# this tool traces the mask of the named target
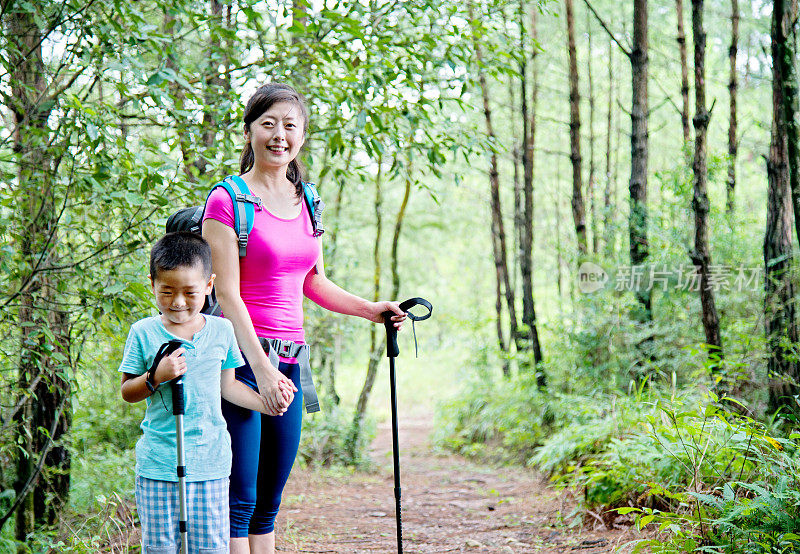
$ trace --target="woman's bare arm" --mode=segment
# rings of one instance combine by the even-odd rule
[[[265,400],[271,416],[284,413],[290,404],[297,389],[292,382],[270,363],[258,340],[252,321],[245,305],[241,298],[239,281],[240,277],[237,237],[232,228],[218,221],[206,218],[202,226],[202,235],[211,245],[213,271],[216,275],[215,286],[216,296],[225,316],[233,325],[238,344],[253,370],[259,390]]]
[[[371,302],[355,295],[343,289],[328,279],[324,272],[324,263],[321,253],[317,264],[306,276],[303,287],[304,295],[325,309],[339,313],[361,317],[377,323],[383,323],[382,314],[386,311],[393,311],[396,315],[392,319],[396,328],[400,329],[406,317],[399,307],[399,303],[386,301]]]

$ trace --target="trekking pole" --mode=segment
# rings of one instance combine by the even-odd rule
[[[184,452],[184,439],[183,418],[185,411],[183,380],[182,374],[170,382],[172,393],[173,411],[176,426],[177,470],[179,493],[179,528],[181,540],[180,554],[187,554],[187,540],[188,536],[187,527],[187,513]],[[171,340],[162,345],[155,357],[151,367],[156,368],[162,358],[171,354],[184,344],[178,340]]]
[[[185,406],[183,374],[171,382],[173,409],[173,413],[175,417],[177,457],[177,471],[179,490],[179,528],[181,540],[180,554],[188,554],[188,543],[186,487],[186,473],[184,443],[183,417],[185,413]],[[178,344],[169,351],[174,351],[183,344],[179,341],[172,340],[169,345]]]
[[[396,387],[395,359],[399,353],[399,348],[397,342],[397,330],[390,318],[396,314],[390,310],[382,313],[387,336],[387,354],[390,364],[390,385],[392,420],[392,437],[393,459],[394,488],[396,515],[398,553],[402,554],[402,520],[399,454],[397,410]],[[406,312],[409,319],[413,322],[424,320],[430,317],[432,310],[432,306],[427,300],[420,298],[412,298],[401,303],[399,307],[402,311]],[[429,309],[427,313],[420,316],[412,314],[409,310],[419,304]]]

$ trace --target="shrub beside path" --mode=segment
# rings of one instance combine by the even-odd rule
[[[432,422],[430,416],[401,419],[400,436],[404,553],[486,552],[510,554],[533,552],[565,552],[588,553],[630,551],[624,545],[639,537],[637,531],[629,527],[606,529],[600,523],[568,528],[575,502],[568,493],[550,488],[540,474],[517,467],[495,467],[477,464],[459,456],[434,453],[429,440]],[[390,423],[380,425],[371,452],[377,470],[369,473],[295,468],[286,489],[278,523],[278,551],[284,553],[396,553],[396,541]]]

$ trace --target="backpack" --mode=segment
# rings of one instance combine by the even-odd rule
[[[248,236],[254,225],[255,205],[261,206],[261,199],[251,193],[247,185],[239,175],[231,175],[213,186],[209,192],[209,196],[218,187],[224,188],[230,196],[233,204],[234,224],[237,239],[240,259],[245,256],[248,242]],[[166,232],[188,231],[197,234],[201,234],[201,227],[206,204],[199,206],[185,207],[172,214],[166,221]],[[314,238],[324,234],[322,215],[325,205],[318,193],[314,184],[302,182],[304,200],[307,206],[312,225]],[[207,297],[202,313],[209,315],[219,315],[221,311],[213,290]]]

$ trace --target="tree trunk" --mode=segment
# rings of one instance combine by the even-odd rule
[[[684,144],[691,140],[691,135],[689,119],[689,78],[686,39],[684,28],[684,15],[683,0],[676,0],[677,24],[677,40],[679,47],[681,70],[681,96],[682,100],[681,117]]]
[[[232,72],[233,68],[232,53],[237,50],[237,35],[234,31],[234,22],[235,16],[233,12],[233,0],[227,0],[225,7],[225,23],[226,37],[225,46],[222,52],[222,57],[224,66],[224,70],[219,74],[222,79],[220,85],[223,96],[230,98],[232,90]],[[222,110],[219,114],[220,122],[219,124],[221,129],[232,129],[235,116],[233,110]]]
[[[592,250],[593,254],[597,255],[599,251],[599,231],[597,210],[596,193],[595,189],[596,185],[595,144],[594,124],[595,120],[595,99],[593,81],[592,63],[593,59],[593,50],[590,13],[587,11],[587,25],[586,30],[588,47],[587,64],[588,95],[589,105],[589,173],[587,187],[587,196],[589,201],[591,226],[592,246]]]
[[[300,44],[302,39],[307,33],[309,3],[308,0],[292,0],[292,21],[300,26],[300,32],[292,33],[291,42],[296,52],[300,53]],[[309,79],[309,60],[304,56],[298,57],[299,63],[293,68],[292,75],[293,84],[298,90],[303,91],[307,90]],[[370,3],[370,15],[375,13]]]
[[[511,141],[513,145],[511,156],[511,162],[514,169],[514,230],[515,248],[520,255],[512,257],[514,265],[511,269],[511,286],[517,291],[516,277],[518,272],[522,273],[522,257],[523,231],[526,225],[523,201],[523,178],[520,178],[520,163],[525,164],[523,160],[525,145],[525,126],[523,122],[523,140],[518,142],[516,125],[511,124]],[[508,352],[508,346],[503,329],[503,276],[501,266],[495,263],[495,312],[498,318],[495,326],[497,334],[497,344],[501,352]],[[514,79],[508,79],[508,89],[512,119],[517,116],[516,96],[514,92]],[[497,239],[498,231],[494,224],[494,217],[491,225],[492,237],[492,252],[496,260],[500,258],[500,243]],[[507,376],[511,375],[511,361],[508,356],[503,356],[502,365],[503,375]],[[521,63],[522,101],[525,102],[525,64],[524,59]],[[525,364],[525,360],[519,360],[519,368],[522,369]],[[505,25],[505,13],[502,21]]]
[[[737,59],[739,35],[739,11],[738,0],[731,0],[731,42],[729,48],[729,67],[730,75],[728,87],[729,91],[729,107],[730,113],[728,135],[728,152],[729,156],[726,189],[727,194],[726,203],[726,213],[731,216],[734,212],[735,206],[736,166],[738,146],[737,133],[737,94],[738,84]]]
[[[175,131],[180,145],[184,175],[188,182],[195,182],[197,179],[193,172],[195,165],[198,161],[195,156],[188,128],[191,122],[186,120],[185,116],[177,115],[185,109],[185,92],[183,87],[175,81],[169,84],[172,93],[173,105],[175,113],[173,117],[175,124]],[[176,20],[173,9],[164,7],[163,26],[165,34],[170,38],[165,44],[165,66],[177,73],[180,71],[180,62],[176,51],[173,47],[177,41],[175,32],[176,28]]]
[[[58,274],[47,272],[47,268],[57,264],[57,247],[58,243],[55,183],[47,123],[55,98],[49,97],[41,46],[42,36],[36,19],[26,6],[5,6],[9,36],[15,37],[16,45],[8,48],[9,66],[13,68],[10,83],[11,93],[9,107],[14,115],[13,147],[18,167],[17,177],[19,220],[21,225],[17,247],[31,275],[30,282],[20,296],[19,323],[20,327],[18,389],[23,408],[15,415],[17,442],[25,450],[16,454],[16,538],[24,542],[36,524],[53,524],[68,499],[71,459],[64,439],[71,423],[69,360],[69,322],[58,301]]]
[[[611,218],[612,216],[612,204],[614,184],[612,170],[612,143],[613,121],[615,88],[614,85],[614,73],[613,69],[614,63],[614,47],[611,39],[609,39],[608,48],[609,57],[608,62],[608,79],[609,85],[607,109],[606,134],[605,168],[606,180],[604,194],[603,216],[604,238],[605,249],[608,254],[613,253],[614,238],[612,232]]]
[[[513,171],[514,242],[513,249],[518,255],[512,256],[513,264],[510,270],[512,287],[518,291],[517,278],[522,274],[524,231],[526,225],[524,209],[523,183],[524,163],[525,135],[527,131],[524,115],[522,128],[523,136],[521,141],[518,136],[518,126],[514,124],[510,125],[512,149],[511,156]],[[520,28],[520,49],[522,53],[520,65],[522,108],[527,109],[526,100],[526,67],[527,63],[524,36],[524,28]],[[513,122],[518,115],[516,101],[516,88],[517,84],[513,78],[508,78],[510,117]],[[504,27],[508,25],[505,11],[503,11],[503,23]],[[521,345],[525,351],[529,349],[529,345],[522,342]],[[525,334],[524,329],[520,329],[520,333]],[[524,364],[525,360],[521,360],[519,364]],[[520,4],[520,10],[525,9]]]
[[[615,146],[613,149],[613,173],[611,181],[611,196],[613,205],[616,207],[618,200],[617,186],[620,182],[620,166],[619,159],[621,147],[623,140],[623,131],[621,121],[621,114],[618,110],[614,121],[615,141]],[[614,102],[619,105],[621,96],[621,87],[617,86],[614,91]],[[618,243],[616,234],[612,237],[614,246]]]
[[[572,211],[578,247],[579,255],[584,256],[587,252],[587,244],[582,179],[580,139],[580,99],[574,24],[574,9],[572,0],[564,0],[566,11],[567,34],[568,42],[570,102],[570,157],[572,164]]]
[[[202,176],[209,170],[208,166],[213,162],[215,157],[214,153],[217,149],[217,136],[220,130],[220,122],[218,116],[217,107],[225,89],[230,89],[230,82],[223,79],[218,66],[225,65],[226,69],[229,65],[226,54],[222,47],[220,28],[224,26],[223,15],[223,4],[218,0],[210,0],[210,30],[208,50],[208,65],[206,69],[204,97],[203,116],[201,125],[202,133],[202,152],[196,153],[194,165],[198,174]]]
[[[523,191],[523,224],[520,235],[520,264],[522,281],[523,305],[522,321],[526,334],[526,350],[532,351],[534,363],[537,367],[537,384],[540,388],[546,387],[546,376],[538,367],[543,358],[538,333],[533,292],[533,267],[534,191],[533,186],[535,159],[536,115],[538,103],[539,79],[537,63],[538,50],[537,7],[531,10],[531,30],[534,46],[531,62],[532,72],[532,89],[530,114],[527,106],[525,80],[522,81],[522,115],[524,132],[523,143],[523,164],[524,168]],[[520,2],[520,26],[524,31],[524,3]]]
[[[522,237],[526,224],[524,217],[523,183],[520,174],[521,151],[524,147],[523,143],[519,141],[516,132],[512,132],[512,142],[514,146],[512,150],[513,181],[514,223],[514,243],[511,250],[521,253],[522,247]],[[518,290],[517,279],[521,272],[521,256],[512,256],[513,265],[510,269],[511,279],[511,284],[514,290]],[[510,113],[516,114],[515,98],[513,94],[513,81],[509,80],[510,88]],[[523,343],[523,349],[527,349],[529,346]],[[520,333],[524,334],[524,330],[520,329]]]
[[[507,355],[509,347],[504,335],[503,320],[503,295],[502,286],[503,278],[499,264],[495,263],[495,292],[496,293],[495,300],[496,319],[495,324],[499,348],[500,352],[504,354],[502,361],[502,371],[505,376],[510,376],[510,362]],[[495,229],[493,224],[492,229],[492,245],[495,262],[499,259],[499,248],[497,242]]]
[[[406,212],[410,196],[412,184],[412,167],[413,159],[408,150],[407,154],[406,165],[408,169],[405,179],[404,193],[396,219],[392,237],[392,241],[390,263],[390,267],[392,278],[392,286],[390,298],[398,298],[400,291],[400,276],[398,266],[398,258],[399,242]],[[411,136],[408,141],[411,142]]]
[[[514,290],[511,286],[507,261],[507,253],[505,233],[501,207],[498,164],[496,154],[493,150],[490,157],[490,169],[489,173],[490,181],[491,226],[493,239],[496,274],[503,284],[510,323],[510,338],[515,341],[519,336],[517,325]],[[481,68],[483,63],[482,53],[477,36],[473,33],[472,39],[475,51],[477,69],[483,104],[487,136],[493,142],[494,136],[488,86],[484,72]],[[469,4],[470,20],[474,21],[471,1]],[[508,374],[505,365],[504,372]]]
[[[385,337],[377,341],[374,336],[375,332],[373,327],[372,334],[372,346],[366,379],[358,400],[354,416],[351,433],[347,443],[351,460],[354,460],[361,434],[361,425],[377,373],[378,366],[385,348]],[[392,279],[392,287],[389,298],[397,298],[400,292],[400,278],[398,266],[398,258],[399,242],[411,192],[412,180],[412,160],[410,153],[406,161],[408,170],[405,181],[404,194],[395,222],[392,242],[390,264]],[[378,234],[375,248],[373,253],[376,266],[374,277],[375,299],[378,300],[380,266],[379,268]],[[380,193],[376,191],[376,216],[380,222],[380,205],[383,199],[379,199]]]
[[[648,259],[649,249],[647,228],[648,220],[647,197],[648,159],[648,25],[647,0],[634,0],[634,23],[633,34],[634,44],[630,57],[632,74],[631,145],[631,175],[629,183],[630,204],[629,217],[630,257],[632,266],[643,266]],[[651,298],[651,290],[637,290],[636,295],[640,305],[634,314],[637,320],[643,323],[652,321]]]
[[[694,51],[695,99],[696,114],[693,119],[695,134],[695,144],[693,165],[694,181],[694,191],[692,206],[695,216],[695,247],[690,256],[700,276],[700,298],[702,310],[702,321],[710,356],[722,357],[723,353],[718,314],[716,310],[713,287],[710,278],[711,255],[710,255],[708,222],[709,202],[707,191],[707,154],[706,149],[707,133],[710,115],[706,107],[705,88],[705,56],[706,36],[703,23],[704,0],[692,0],[692,19]]]
[[[785,46],[782,50],[781,64],[783,93],[783,108],[786,131],[789,182],[792,198],[794,214],[800,214],[800,139],[800,96],[798,92],[798,71],[797,67],[798,45],[798,0],[784,0],[784,9],[788,10],[785,26],[786,39]],[[800,242],[800,216],[795,215],[794,221],[797,238]]]
[[[556,264],[558,299],[559,315],[563,315],[564,309],[563,305],[564,291],[563,282],[564,278],[563,271],[564,262],[563,249],[561,237],[561,227],[562,215],[560,195],[557,187],[553,187],[553,201],[555,216],[555,236]],[[556,176],[555,183],[561,183],[561,159],[559,158],[556,163]]]
[[[292,0],[292,15],[293,23],[299,24],[302,30],[305,31],[308,21],[308,0]],[[299,42],[300,37],[296,34],[292,36],[292,42],[296,44]]]
[[[787,82],[793,75],[794,57],[791,33],[797,12],[797,0],[774,0],[771,27],[771,44],[773,79],[772,86],[773,118],[769,156],[767,162],[768,188],[767,222],[764,244],[765,274],[765,328],[769,354],[768,364],[769,392],[768,410],[773,413],[782,408],[797,411],[793,404],[793,396],[798,393],[798,364],[789,348],[798,341],[798,332],[795,318],[794,287],[791,270],[793,260],[792,249],[792,203],[794,196],[791,186],[791,164],[789,146],[789,117],[796,114],[787,113]]]

